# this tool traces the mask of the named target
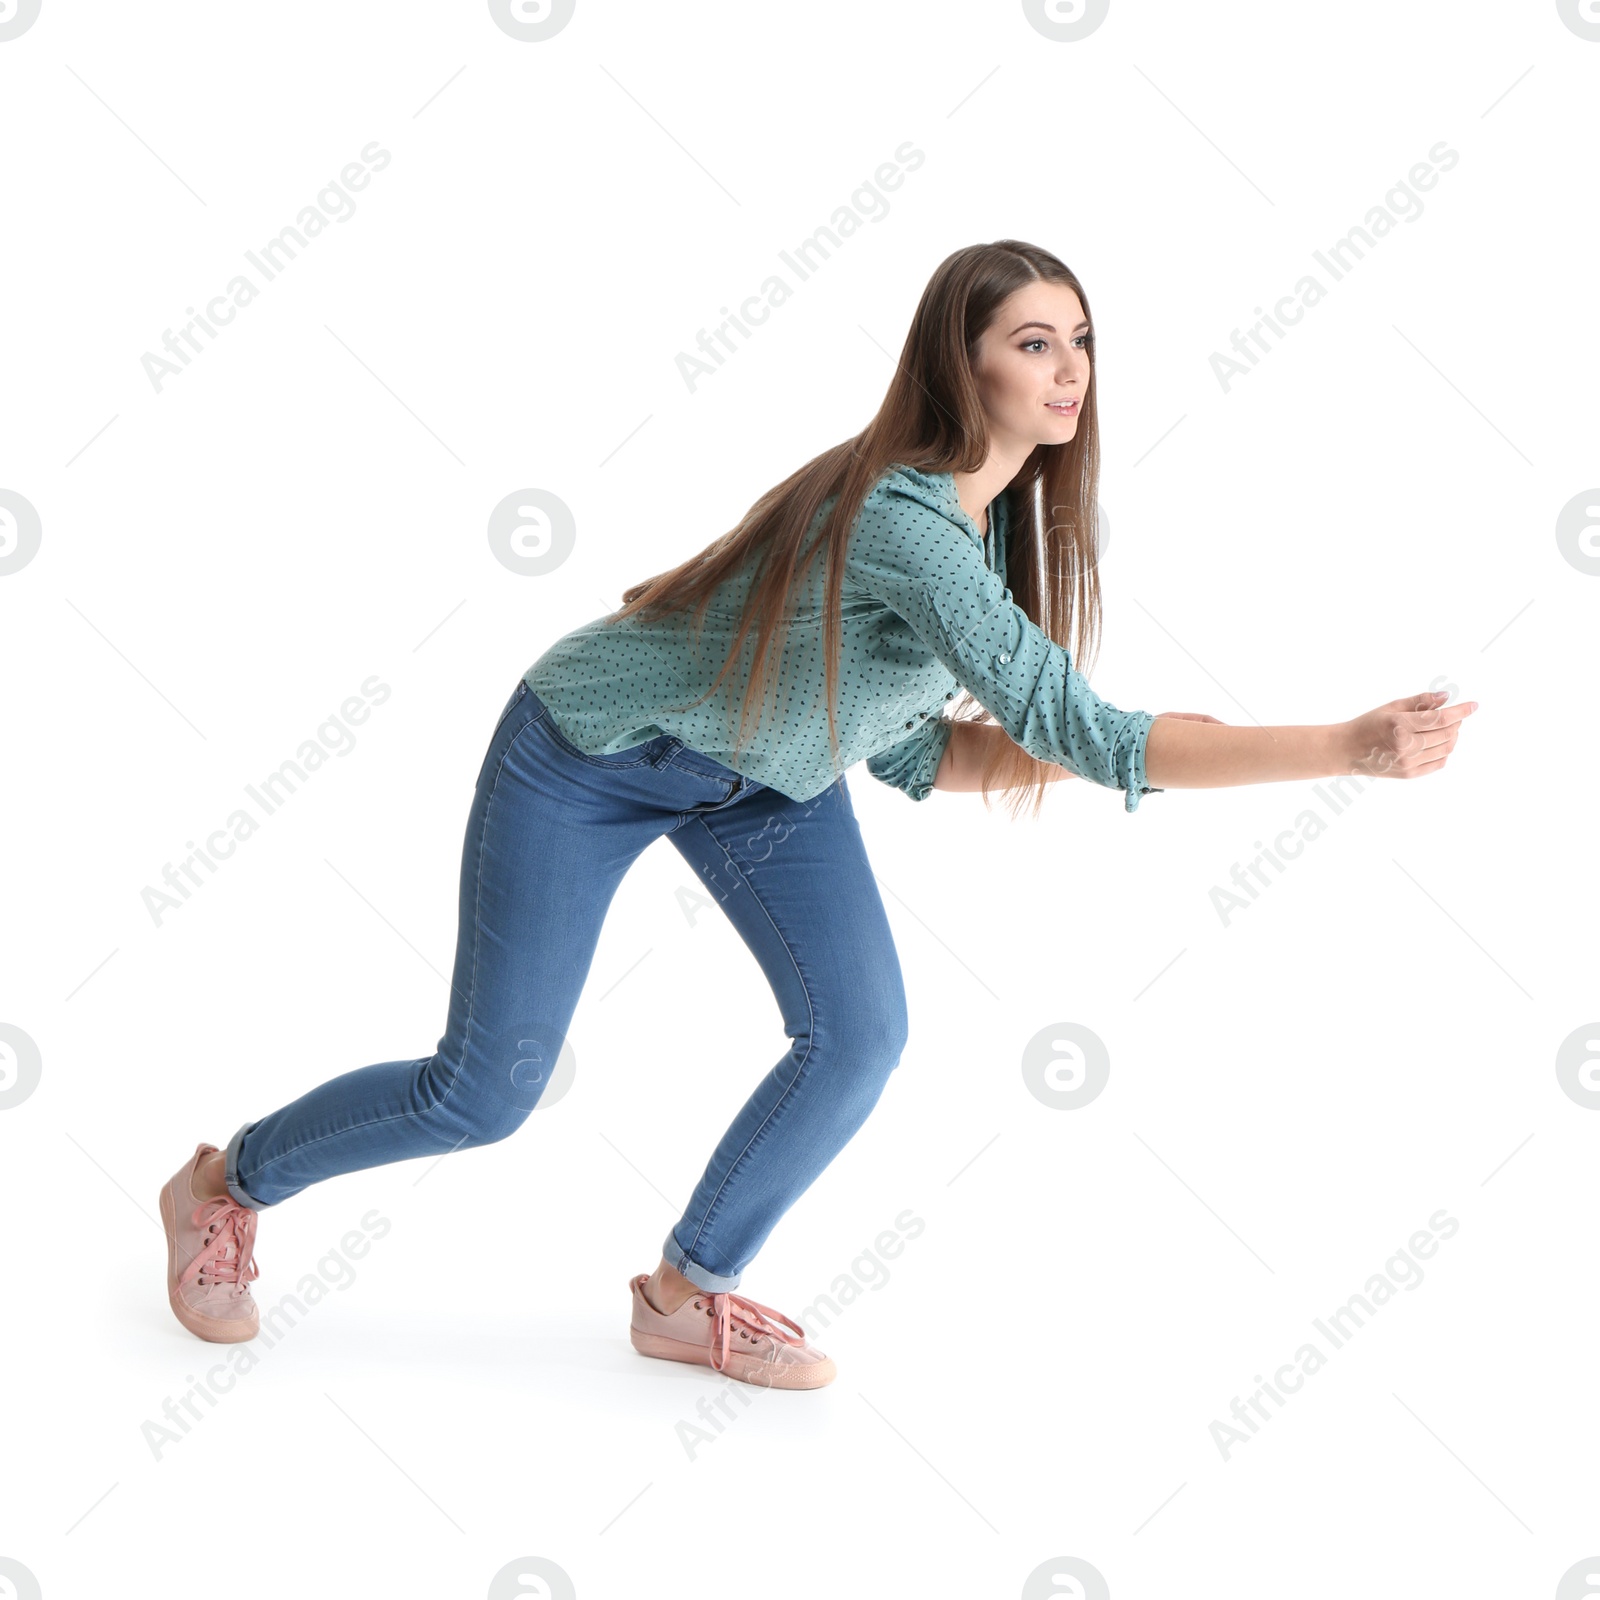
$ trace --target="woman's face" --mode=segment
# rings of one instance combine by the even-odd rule
[[[980,339],[973,372],[987,416],[992,443],[1008,454],[1024,456],[1035,446],[1067,443],[1077,431],[1079,413],[1090,381],[1089,326],[1077,295],[1066,285],[1035,281],[1009,295]]]

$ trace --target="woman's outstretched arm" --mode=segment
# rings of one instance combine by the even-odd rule
[[[1360,774],[1377,777],[1412,778],[1440,770],[1457,742],[1461,722],[1477,708],[1477,701],[1444,707],[1442,692],[1402,697],[1348,722],[1324,725],[1232,726],[1200,713],[1158,713],[1145,741],[1145,778],[1154,789],[1217,787]],[[934,788],[957,792],[977,792],[995,740],[1010,737],[999,725],[957,720],[934,781]],[[1055,767],[1046,775],[1051,779],[1075,776],[1067,767]]]
[[[1401,697],[1349,721],[1327,725],[1239,726],[1158,716],[1149,731],[1145,751],[1146,778],[1153,788],[1203,788],[1360,774],[1365,776],[1411,779],[1439,771],[1456,745],[1462,721],[1476,709],[1476,701],[1445,707],[1443,690]]]

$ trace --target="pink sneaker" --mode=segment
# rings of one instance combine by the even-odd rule
[[[202,1339],[213,1342],[241,1342],[254,1338],[259,1330],[259,1312],[247,1285],[259,1275],[253,1256],[258,1213],[237,1203],[230,1195],[202,1201],[195,1194],[191,1184],[199,1161],[219,1148],[201,1142],[191,1159],[164,1185],[160,1193],[160,1211],[168,1242],[167,1291],[172,1310],[184,1327]]]
[[[638,1274],[630,1280],[633,1307],[630,1336],[634,1349],[647,1356],[707,1365],[726,1376],[767,1388],[806,1389],[822,1387],[836,1378],[834,1361],[807,1342],[803,1328],[785,1315],[735,1293],[698,1292],[668,1316],[656,1310],[642,1292],[651,1274]]]

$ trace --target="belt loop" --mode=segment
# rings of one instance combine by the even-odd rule
[[[654,756],[650,760],[649,764],[654,768],[661,768],[673,759],[679,750],[683,748],[683,740],[675,736],[669,736],[662,749]]]

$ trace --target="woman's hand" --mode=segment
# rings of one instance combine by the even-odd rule
[[[1445,707],[1446,691],[1434,691],[1398,698],[1342,725],[1342,772],[1371,776],[1409,779],[1440,771],[1457,742],[1462,721],[1478,707],[1475,701]]]

